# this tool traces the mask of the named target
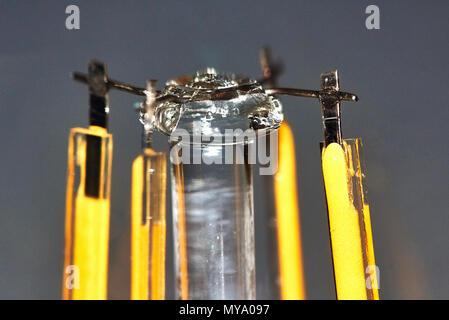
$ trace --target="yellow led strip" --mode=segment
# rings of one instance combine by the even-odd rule
[[[88,129],[76,128],[71,130],[69,145],[68,181],[66,204],[66,239],[63,290],[63,298],[77,300],[98,300],[107,298],[107,281],[109,233],[110,199],[109,192],[112,149],[112,137],[104,128],[92,126]],[[101,140],[100,183],[99,198],[90,197],[85,195],[86,159],[86,135],[98,136]],[[74,189],[75,161],[80,171],[80,183],[77,190]],[[108,138],[111,143],[105,143]]]
[[[362,170],[362,159],[360,159],[361,149],[361,139],[355,139],[355,148],[356,146],[355,154],[357,155],[357,159],[350,162],[358,164],[356,171],[357,171],[356,175],[359,179],[359,183],[361,190],[361,201],[363,204],[363,218],[365,230],[366,241],[365,245],[367,253],[367,263],[369,270],[365,269],[365,275],[370,277],[372,297],[375,300],[379,300],[378,276],[375,261],[373,240],[371,222],[369,205],[367,199],[365,198],[364,181],[364,176]],[[348,149],[349,145],[344,144]]]
[[[145,154],[137,157],[133,163],[132,178],[132,218],[131,259],[132,263],[131,268],[131,298],[134,300],[161,300],[165,298],[165,253],[166,231],[165,208],[166,176],[166,158],[164,153],[157,153],[150,149],[146,149]],[[146,220],[143,223],[143,213],[145,213]],[[144,172],[144,168],[149,171],[151,172]],[[143,165],[146,160],[146,166]],[[143,207],[144,202],[147,205]]]
[[[336,143],[332,143],[323,149],[322,163],[328,210],[330,232],[336,289],[338,299],[352,299],[363,300],[368,298],[365,280],[365,271],[361,236],[358,213],[354,207],[349,195],[347,166],[346,162],[345,153],[342,147]]]
[[[278,169],[274,177],[275,194],[279,256],[279,271],[281,295],[281,299],[288,300],[300,300],[305,299],[305,289],[301,242],[298,199],[297,195],[295,150],[293,134],[288,124],[284,121],[279,130],[279,140]]]
[[[141,155],[134,160],[132,167],[132,193],[131,226],[131,300],[144,300],[148,299],[149,273],[149,223],[142,225],[142,217],[143,205],[142,198],[144,181],[143,178],[143,156]]]

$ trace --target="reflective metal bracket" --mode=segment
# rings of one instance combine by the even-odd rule
[[[90,125],[106,128],[108,127],[109,99],[108,94],[108,88],[106,83],[107,75],[106,66],[102,63],[98,61],[92,60],[88,62],[88,74],[87,81],[89,92],[89,121]]]
[[[320,91],[315,90],[284,88],[276,88],[277,78],[282,70],[282,63],[274,64],[272,60],[269,49],[266,47],[261,50],[260,61],[264,77],[260,82],[264,84],[266,94],[274,95],[290,95],[294,96],[319,99],[322,107],[322,120],[325,138],[324,142],[326,146],[331,143],[335,142],[341,144],[342,142],[341,117],[341,113],[340,109],[341,101],[348,101],[353,102],[358,101],[358,97],[354,94],[340,91],[338,74],[337,70],[333,71],[325,72],[320,75],[321,87]]]
[[[265,88],[276,88],[277,84],[278,77],[282,74],[284,67],[283,62],[280,60],[275,63],[272,59],[270,47],[266,46],[261,49],[260,54],[260,63],[263,75],[263,78],[259,82],[263,84]]]
[[[260,62],[263,73],[263,78],[257,82],[264,87],[258,86],[253,83],[242,83],[234,87],[213,89],[208,94],[204,94],[202,99],[209,100],[215,100],[232,99],[237,94],[249,94],[259,92],[264,92],[269,95],[289,95],[293,96],[319,99],[322,107],[322,120],[326,145],[334,142],[342,144],[340,101],[347,101],[354,102],[359,100],[356,94],[340,91],[338,75],[337,70],[323,73],[320,77],[321,83],[321,90],[313,90],[290,88],[276,88],[277,78],[283,70],[283,64],[279,60],[276,64],[272,61],[269,47],[261,49]],[[146,123],[142,122],[146,132],[150,129],[147,118],[153,115],[154,103],[168,100],[178,103],[187,103],[192,99],[170,95],[161,95],[155,88],[155,81],[148,82],[146,89],[137,87],[121,82],[107,78],[106,73],[106,67],[102,63],[92,60],[89,64],[89,71],[88,75],[78,72],[73,73],[74,80],[89,84],[90,98],[90,119],[91,125],[99,125],[107,128],[108,98],[108,90],[112,88],[140,96],[146,96],[145,110]],[[144,144],[150,143],[149,137],[145,132]]]
[[[140,112],[140,120],[143,125],[142,148],[151,148],[152,144],[152,135],[154,130],[155,104],[157,96],[157,89],[156,91],[157,80],[147,80],[146,100],[141,103]]]
[[[321,91],[319,95],[319,99],[322,107],[322,120],[325,138],[324,140],[325,146],[334,142],[341,144],[342,142],[341,120],[340,101],[341,101],[339,89],[339,82],[337,69],[336,71],[325,72],[320,75],[321,85]],[[357,100],[354,95],[354,100]]]

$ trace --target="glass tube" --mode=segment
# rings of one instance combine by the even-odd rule
[[[178,296],[182,299],[255,299],[254,226],[252,167],[246,160],[244,164],[214,164],[210,165],[198,164],[173,164],[172,171],[174,189],[173,197],[175,240],[176,260],[178,264],[176,269],[178,282]],[[214,160],[224,155],[225,146],[198,146],[192,145],[193,152],[201,151],[205,161]],[[173,146],[171,154],[176,156],[181,150],[182,146],[179,142]]]
[[[134,159],[132,170],[132,197],[131,222],[131,300],[163,300],[165,296],[165,260],[166,226],[165,204],[166,198],[166,153],[158,153],[149,148],[145,148],[143,154]]]
[[[71,130],[69,139],[68,162],[68,173],[66,203],[65,254],[63,285],[63,298],[76,300],[95,299],[107,299],[107,279],[109,235],[110,197],[110,184],[112,153],[112,136],[104,128],[92,126],[88,129],[82,128],[75,128]]]
[[[191,77],[181,77],[168,82],[155,103],[153,127],[169,136],[172,179],[172,191],[177,297],[181,299],[255,299],[255,272],[253,182],[254,145],[259,135],[278,128],[283,118],[281,105],[277,99],[266,94],[260,84],[251,79],[237,77],[231,74],[217,74],[215,70],[209,68]]]
[[[177,296],[181,299],[255,299],[255,272],[253,182],[254,147],[259,135],[278,128],[282,120],[282,108],[278,100],[266,94],[256,81],[227,74],[218,74],[211,68],[190,77],[183,77],[169,81],[161,93],[155,107],[155,128],[169,135],[172,179],[172,190]]]
[[[342,145],[332,143],[322,149],[322,163],[327,202],[334,272],[337,295],[337,299],[348,299],[375,300],[379,299],[377,267],[375,265],[369,206],[366,194],[364,165],[361,156],[361,139],[344,139]]]

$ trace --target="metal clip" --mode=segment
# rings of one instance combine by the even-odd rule
[[[261,49],[260,54],[260,63],[263,75],[263,78],[259,82],[263,84],[267,88],[272,88],[276,87],[278,78],[283,71],[284,67],[283,63],[280,59],[275,63],[272,59],[270,47],[266,46]]]
[[[337,70],[325,72],[320,75],[321,85],[321,90],[318,97],[321,103],[322,109],[322,120],[325,138],[324,140],[325,146],[335,142],[341,145],[342,141],[341,118],[341,112],[340,108],[341,100],[357,101],[357,96],[351,94],[340,92],[339,79]]]
[[[157,89],[156,91],[157,80],[147,80],[146,100],[141,104],[140,113],[140,120],[143,125],[142,148],[151,148],[152,144],[152,136],[154,129],[155,114],[155,110],[154,110],[157,97]]]
[[[74,80],[88,85],[89,89],[89,102],[90,108],[89,119],[90,125],[99,126],[107,129],[108,125],[109,102],[108,93],[111,88],[142,96],[147,96],[147,90],[114,80],[108,78],[105,64],[96,60],[90,60],[88,64],[88,74],[74,71],[72,76]]]
[[[88,64],[88,69],[87,82],[89,90],[89,121],[90,125],[106,128],[108,127],[109,100],[108,91],[106,66],[99,61],[91,60]]]
[[[339,86],[338,71],[333,71],[322,73],[320,77],[321,81],[321,91],[313,90],[290,88],[283,88],[267,87],[264,92],[271,95],[287,95],[310,98],[318,98],[322,106],[322,118],[325,140],[325,146],[334,142],[342,144],[341,119],[340,107],[341,101],[346,101],[355,102],[359,100],[356,94],[339,91]]]
[[[263,85],[262,91],[269,95],[290,95],[294,96],[319,99],[322,106],[322,117],[325,139],[325,145],[335,142],[342,144],[341,119],[340,105],[341,101],[347,101],[354,102],[359,100],[355,94],[340,91],[337,71],[326,72],[321,74],[321,90],[313,90],[290,88],[276,88],[277,79],[283,69],[282,62],[273,63],[269,48],[263,47],[260,54],[260,62],[264,77],[258,82]],[[144,110],[141,110],[141,120],[144,126],[144,145],[151,146],[151,134],[153,129],[154,107],[155,102],[171,101],[181,103],[189,102],[192,98],[169,95],[161,95],[155,88],[156,84],[155,80],[147,82],[147,88],[145,89],[107,78],[106,73],[106,67],[100,62],[91,59],[89,63],[89,71],[88,75],[78,72],[73,72],[73,79],[89,85],[90,101],[90,124],[107,128],[108,102],[108,90],[112,88],[133,94],[148,97],[144,103]],[[241,94],[254,93],[254,84],[243,83],[231,88],[216,89],[205,95],[202,99],[218,100],[232,98],[235,91],[239,90]]]

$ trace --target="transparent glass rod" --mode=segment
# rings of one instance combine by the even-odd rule
[[[180,163],[176,157],[184,151],[181,142],[172,146],[172,192],[174,215],[177,287],[178,299],[255,299],[254,225],[253,204],[253,189],[252,166],[246,163],[242,164],[218,164],[224,157],[225,145],[190,145],[192,152],[202,152],[203,164],[190,164]]]

